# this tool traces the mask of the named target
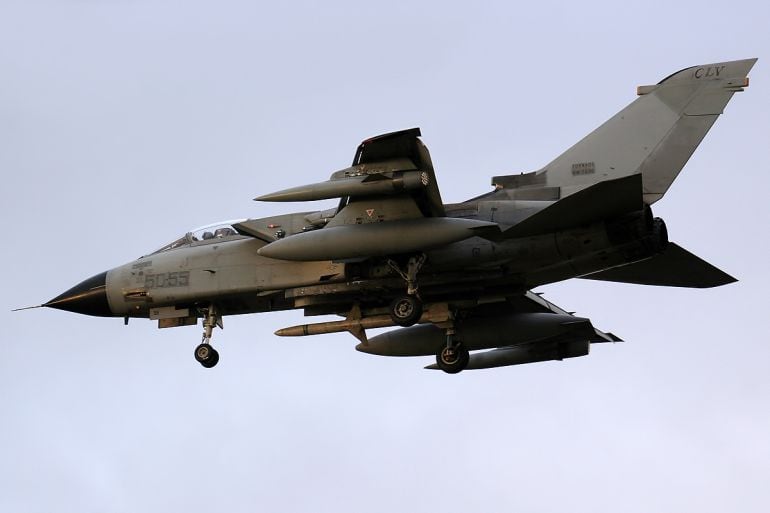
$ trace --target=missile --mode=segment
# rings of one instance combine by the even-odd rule
[[[396,326],[390,315],[374,315],[362,318],[360,310],[354,308],[345,320],[299,325],[276,330],[275,335],[283,337],[294,337],[333,333],[348,331],[361,340],[363,344],[368,344],[367,339],[362,330]],[[429,323],[446,322],[449,318],[449,311],[446,304],[435,304],[427,306],[420,319],[420,323]]]
[[[499,232],[498,224],[470,219],[437,217],[438,218],[421,218],[324,227],[317,230],[293,235],[270,243],[259,249],[258,253],[262,256],[278,259],[297,261],[341,260],[363,257],[381,256],[423,251],[448,244],[493,231]]]
[[[332,180],[286,189],[257,197],[254,201],[285,202],[312,201],[351,196],[369,196],[394,194],[407,190],[416,190],[426,187],[430,181],[430,176],[427,172],[417,171],[408,171],[399,176],[390,177],[380,174],[369,174]]]
[[[275,335],[283,337],[290,337],[305,336],[341,332],[346,331],[355,332],[359,330],[370,329],[394,326],[394,323],[389,315],[377,315],[359,319],[349,319],[338,321],[299,325],[280,329],[275,332]]]

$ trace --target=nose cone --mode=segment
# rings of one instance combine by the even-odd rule
[[[112,312],[109,306],[106,293],[106,278],[107,272],[103,272],[92,277],[82,282],[44,304],[43,306],[87,315],[98,316],[112,316]]]

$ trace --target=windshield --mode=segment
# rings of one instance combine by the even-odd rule
[[[211,224],[191,230],[181,237],[153,252],[152,254],[168,251],[200,241],[213,241],[224,238],[238,235],[237,231],[232,226],[244,220],[230,220]]]

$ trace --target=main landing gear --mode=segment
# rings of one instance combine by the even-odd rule
[[[423,253],[409,258],[405,272],[397,263],[392,260],[388,259],[388,265],[406,281],[407,285],[407,294],[397,297],[390,305],[390,316],[394,323],[400,326],[407,327],[414,325],[420,320],[423,312],[423,306],[418,294],[417,274],[428,257]]]
[[[423,253],[409,258],[405,270],[396,262],[390,259],[386,260],[389,267],[402,277],[407,284],[407,293],[394,299],[390,305],[390,318],[397,326],[410,327],[420,321],[423,313],[423,305],[418,293],[417,275],[427,259],[427,255]],[[455,374],[460,372],[467,367],[470,359],[469,351],[461,342],[454,339],[455,332],[454,317],[453,313],[447,311],[446,319],[439,320],[429,319],[437,326],[446,330],[446,344],[438,348],[436,355],[437,366],[446,373]]]
[[[222,317],[218,313],[215,306],[212,304],[207,309],[203,309],[204,319],[203,324],[204,330],[201,344],[196,347],[194,354],[196,360],[205,368],[212,368],[219,362],[219,352],[210,345],[210,341],[212,337],[213,327],[218,326],[223,329]]]
[[[418,322],[422,315],[423,309],[422,303],[418,297],[405,295],[396,298],[390,305],[390,316],[394,323],[400,326],[407,327],[411,326]]]
[[[469,350],[460,342],[454,340],[454,328],[447,328],[446,344],[438,349],[436,356],[437,366],[443,371],[450,374],[455,374],[460,372],[465,369],[469,362]]]

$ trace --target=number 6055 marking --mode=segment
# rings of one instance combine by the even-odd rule
[[[183,271],[179,272],[175,272],[152,274],[147,274],[145,277],[145,289],[161,288],[180,287],[189,286],[190,272],[188,271]]]

